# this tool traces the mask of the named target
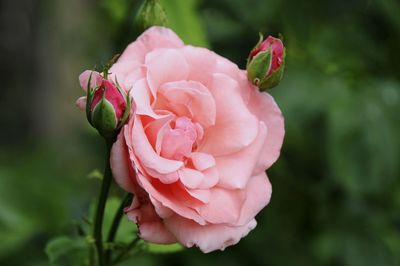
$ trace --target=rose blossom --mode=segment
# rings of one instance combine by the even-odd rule
[[[133,202],[126,210],[128,217],[138,225],[140,237],[147,241],[158,243],[170,243],[179,242],[188,247],[196,245],[205,253],[235,244],[257,226],[255,216],[270,201],[271,185],[264,171],[278,159],[284,135],[284,124],[281,112],[271,96],[260,92],[247,79],[245,71],[241,70],[233,63],[207,49],[185,45],[174,32],[166,28],[152,27],[146,31],[134,42],[130,44],[110,70],[110,78],[117,78],[123,88],[130,91],[134,107],[128,122],[122,129],[111,151],[111,166],[115,180],[124,189],[134,194]]]

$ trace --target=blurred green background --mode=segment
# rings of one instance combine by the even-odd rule
[[[162,0],[168,14],[170,25],[187,43],[209,47],[244,68],[247,53],[257,41],[259,31],[276,35],[282,32],[287,49],[287,71],[281,85],[271,91],[285,116],[286,136],[280,160],[268,171],[274,190],[271,202],[258,216],[258,227],[237,245],[224,251],[204,255],[196,249],[165,255],[138,255],[125,265],[153,266],[158,265],[327,265],[372,266],[400,265],[400,2],[396,0],[339,0],[335,1],[249,0]],[[86,178],[93,169],[102,169],[103,143],[88,125],[83,114],[74,106],[75,99],[82,94],[77,77],[82,71],[104,63],[137,37],[133,17],[141,1],[127,0],[102,1],[88,0],[0,0],[0,73],[1,77],[0,104],[0,265],[48,265],[44,248],[47,241],[57,235],[73,233],[72,221],[80,219],[94,198],[99,187],[99,180]]]

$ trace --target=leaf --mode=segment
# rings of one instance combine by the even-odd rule
[[[103,178],[103,174],[97,169],[92,170],[87,176],[90,179],[97,179],[102,180]]]
[[[58,266],[68,266],[72,265],[81,266],[90,266],[89,255],[89,245],[84,238],[72,238],[64,236],[60,236],[50,240],[46,246],[45,251],[49,259],[51,265]]]
[[[170,253],[179,252],[184,250],[184,246],[181,246],[183,245],[177,243],[173,244],[168,244],[168,245],[149,243],[145,243],[144,250],[151,253]]]

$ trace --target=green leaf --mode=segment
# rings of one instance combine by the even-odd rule
[[[73,265],[80,266],[90,266],[90,262],[89,257],[90,256],[89,247],[90,247],[86,240],[82,238],[72,238],[64,236],[60,236],[50,240],[46,246],[45,251],[49,259],[51,265],[58,266],[69,266]]]
[[[196,8],[198,0],[161,0],[162,5],[165,9],[167,16],[168,22],[168,26],[174,30],[182,39],[186,44],[208,47],[209,45],[205,33],[204,28],[197,13]]]
[[[149,243],[145,243],[144,250],[151,253],[170,253],[179,252],[184,250],[184,246],[181,246],[183,245],[177,243],[173,244],[168,244],[168,245]]]
[[[94,169],[86,176],[90,179],[97,179],[101,180],[103,179],[103,175],[98,169]]]

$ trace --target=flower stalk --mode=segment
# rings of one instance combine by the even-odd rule
[[[98,258],[98,266],[105,266],[106,264],[103,243],[102,231],[103,221],[106,203],[108,196],[112,179],[112,174],[110,164],[110,154],[111,148],[116,138],[106,139],[106,145],[107,149],[106,154],[106,158],[104,174],[100,192],[97,206],[93,234],[94,235]]]

